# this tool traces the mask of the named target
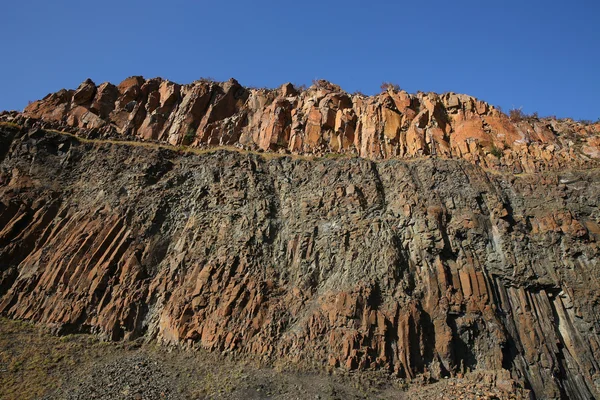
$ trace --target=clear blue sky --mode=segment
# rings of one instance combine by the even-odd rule
[[[181,83],[188,83],[203,76],[223,80],[235,77],[243,86],[274,87],[288,81],[309,85],[316,77],[330,80],[350,92],[359,90],[367,94],[378,92],[382,81],[394,82],[410,92],[425,91],[467,93],[504,108],[523,107],[524,112],[595,120],[600,118],[600,0],[542,1],[537,0],[461,1],[326,1],[191,1],[91,1],[6,0],[2,6],[0,29],[3,55],[0,59],[0,109],[22,109],[28,102],[65,87],[74,88],[88,76],[98,83],[105,81],[118,82],[130,75],[159,76]]]

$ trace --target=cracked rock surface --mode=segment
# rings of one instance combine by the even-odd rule
[[[335,84],[322,80],[315,81],[311,87],[301,91],[288,83],[277,89],[245,88],[234,79],[224,82],[201,80],[184,85],[159,78],[146,79],[135,75],[116,85],[107,82],[99,85],[88,79],[75,90],[61,90],[29,105],[18,118],[33,118],[83,131],[87,137],[124,138],[198,147],[232,146],[297,154],[355,154],[367,159],[415,158],[426,156],[460,159],[491,169],[517,173],[546,171],[597,166],[600,160],[600,122],[595,123],[524,115],[518,111],[511,118],[492,105],[468,95],[452,93],[409,93],[389,87],[377,95],[348,94]]]
[[[271,362],[282,361],[301,368],[316,365],[353,370],[383,370],[407,380],[452,378],[472,371],[496,371],[486,378],[496,386],[529,388],[537,398],[591,398],[600,396],[599,304],[600,176],[597,169],[568,169],[516,175],[488,170],[462,159],[371,160],[360,158],[306,159],[221,151],[201,155],[142,146],[82,142],[71,136],[40,130],[0,126],[0,188],[0,314],[11,318],[30,320],[50,326],[58,333],[91,332],[113,340],[141,339],[208,349]],[[76,101],[90,101],[92,89],[86,86]]]

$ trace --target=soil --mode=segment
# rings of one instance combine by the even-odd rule
[[[426,385],[418,382],[408,383],[381,373],[350,373],[340,370],[320,371],[287,371],[282,368],[268,368],[253,360],[236,360],[229,356],[208,352],[201,349],[178,349],[140,342],[103,342],[93,335],[85,334],[58,336],[52,334],[49,329],[26,322],[1,318],[0,326],[0,399],[45,399],[121,399],[126,400],[193,399],[400,399],[455,398],[510,398],[481,383],[476,383],[473,377],[453,378]]]

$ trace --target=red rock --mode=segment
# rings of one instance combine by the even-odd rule
[[[105,120],[106,120],[115,107],[115,103],[119,96],[118,88],[110,83],[103,83],[97,89],[95,97],[91,106],[89,111],[91,111]]]
[[[124,80],[117,86],[120,93],[123,94],[136,87],[141,87],[144,83],[145,81],[143,77],[139,76],[133,76]]]
[[[348,96],[338,86],[322,81],[302,93],[288,83],[276,90],[245,89],[234,80],[222,83],[204,81],[183,86],[157,78],[146,81],[141,77],[130,77],[117,86],[102,84],[96,91],[92,81],[85,81],[76,92],[63,91],[28,106],[23,113],[27,116],[66,123],[73,126],[103,127],[109,133],[111,124],[115,134],[127,134],[174,144],[209,145],[241,145],[270,150],[312,153],[351,152],[367,158],[416,157],[427,155],[451,158],[462,158],[488,168],[518,172],[530,172],[559,169],[567,163],[580,166],[600,158],[600,129],[593,124],[588,127],[574,122],[530,119],[514,122],[487,103],[462,94],[448,93],[440,96],[433,93],[413,95],[403,92],[389,91],[372,97]],[[574,146],[580,135],[584,146]],[[76,106],[87,108],[89,115]]]
[[[73,329],[88,328],[116,341],[144,334],[168,343],[195,343],[210,349],[299,363],[319,362],[350,369],[383,369],[406,379],[439,379],[447,373],[460,378],[477,373],[473,393],[517,390],[526,383],[539,398],[598,397],[594,385],[600,345],[592,330],[597,314],[600,226],[597,216],[599,125],[531,118],[515,122],[487,104],[466,95],[387,93],[371,97],[345,95],[336,87],[321,83],[299,94],[287,85],[274,91],[242,88],[237,82],[178,85],[158,79],[131,78],[117,87],[103,83],[91,99],[89,81],[76,91],[60,91],[28,106],[22,115],[1,115],[0,120],[36,129],[11,131],[0,137],[3,167],[0,183],[0,314]],[[221,152],[207,156],[183,155],[138,145],[86,144],[38,129],[40,125],[85,135],[90,127],[113,139],[121,135],[194,146],[232,145],[309,154],[346,151],[366,158],[428,158],[424,160],[370,162],[361,158],[322,161]]]
[[[72,102],[76,105],[84,105],[90,103],[97,91],[95,83],[90,79],[85,80],[78,88],[73,95]]]

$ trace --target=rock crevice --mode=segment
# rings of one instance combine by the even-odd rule
[[[0,165],[0,314],[47,324],[63,332],[90,331],[114,340],[142,337],[166,343],[196,345],[223,352],[233,352],[270,361],[281,359],[300,365],[318,364],[350,369],[383,369],[405,379],[437,379],[473,371],[502,371],[540,398],[597,398],[600,380],[598,323],[600,215],[598,205],[600,183],[597,169],[521,174],[492,173],[463,159],[379,160],[352,158],[301,159],[290,156],[272,157],[227,151],[199,155],[156,148],[109,143],[85,143],[72,136],[0,125],[0,140],[9,147]],[[174,106],[185,89],[157,83],[162,90],[157,107]],[[233,84],[221,94],[227,103],[247,102],[254,94]],[[135,79],[117,88],[128,103],[145,91],[143,80]],[[83,105],[95,101],[91,87],[80,87],[77,101]],[[350,98],[330,96],[329,104],[349,104]],[[205,119],[206,127],[220,119]]]

